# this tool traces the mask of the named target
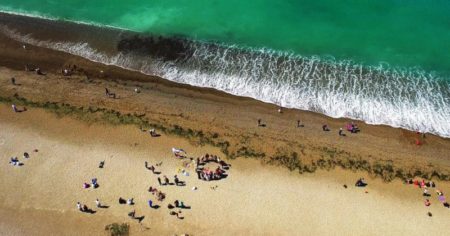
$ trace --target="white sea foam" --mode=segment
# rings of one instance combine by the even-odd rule
[[[287,107],[319,112],[335,118],[344,117],[359,119],[371,124],[382,124],[435,134],[445,137],[450,137],[450,81],[417,69],[393,68],[381,63],[378,67],[360,65],[351,61],[339,61],[314,57],[303,57],[296,55],[265,50],[249,50],[231,46],[220,46],[204,43],[188,43],[193,54],[175,61],[165,61],[154,58],[119,53],[114,56],[109,56],[91,47],[86,43],[40,41],[14,31],[3,25],[0,31],[12,38],[22,42],[66,52],[109,65],[114,65],[148,74],[155,74],[172,81],[196,86],[213,88],[236,95],[249,97]]]

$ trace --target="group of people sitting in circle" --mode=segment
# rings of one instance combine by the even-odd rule
[[[433,181],[430,181],[426,182],[426,181],[422,179],[421,181],[417,180],[409,179],[405,181],[405,184],[411,184],[418,187],[419,188],[423,189],[423,196],[426,197],[431,197],[431,195],[429,192],[428,188],[436,188],[436,185]],[[450,208],[450,204],[446,201],[444,194],[441,190],[437,189],[435,189],[436,193],[438,197],[438,200],[442,203],[444,207],[449,208]],[[431,201],[429,199],[425,199],[424,204],[427,207],[431,205]]]
[[[201,157],[202,158],[197,158],[196,165],[196,171],[199,179],[201,179],[207,181],[215,180],[219,180],[226,177],[227,176],[226,171],[229,170],[230,165],[225,162],[215,155],[211,155],[207,154],[206,155]],[[212,162],[219,164],[219,165],[214,171],[209,169],[208,167],[205,167],[206,164]]]

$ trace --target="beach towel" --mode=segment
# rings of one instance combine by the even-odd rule
[[[172,148],[172,152],[175,154],[183,153],[187,153],[182,149]]]

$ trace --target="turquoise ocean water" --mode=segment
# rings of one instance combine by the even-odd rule
[[[380,0],[376,1],[354,0],[324,0],[320,1],[292,0],[254,0],[250,1],[234,0],[101,0],[91,1],[69,0],[0,0],[0,10],[7,12],[121,28],[139,32],[170,36],[179,36],[193,40],[194,54],[188,58],[168,64],[162,62],[144,67],[125,64],[116,59],[101,59],[105,62],[143,71],[152,66],[153,72],[168,79],[198,86],[211,87],[238,95],[247,96],[281,105],[320,112],[333,117],[349,117],[364,120],[369,123],[384,124],[433,133],[450,138],[450,42],[450,0]],[[72,53],[88,57],[86,52],[68,50]],[[213,47],[205,42],[215,42],[221,44],[221,48]]]

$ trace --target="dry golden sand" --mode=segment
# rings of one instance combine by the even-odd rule
[[[170,147],[183,147],[190,156],[197,157],[207,152],[222,155],[217,149],[206,146],[194,146],[185,140],[175,137],[151,138],[134,127],[97,124],[88,125],[70,118],[59,118],[42,110],[34,109],[21,113],[13,113],[9,106],[2,104],[0,108],[0,186],[0,235],[96,235],[104,233],[104,226],[113,222],[130,222],[132,234],[165,235],[187,233],[195,235],[293,235],[425,235],[447,235],[450,228],[450,210],[438,203],[433,191],[432,204],[429,208],[424,206],[420,190],[410,185],[405,185],[397,181],[386,184],[377,179],[371,179],[364,174],[338,170],[328,172],[320,171],[314,174],[302,175],[271,166],[263,166],[255,160],[243,159],[228,162],[232,164],[229,178],[220,181],[206,182],[198,180],[190,168],[191,176],[187,177],[180,175],[180,179],[188,182],[186,187],[160,187],[168,196],[157,210],[148,208],[146,201],[155,198],[147,190],[150,185],[157,186],[156,177],[144,168],[144,160],[153,163],[164,161],[160,171],[171,177],[176,173],[181,161],[172,157]],[[184,220],[179,220],[168,214],[167,204],[178,198],[193,208],[183,211]],[[93,208],[95,197],[111,207],[107,209],[99,209],[96,214],[91,215],[78,212],[76,208],[77,200]],[[82,183],[90,181],[92,177],[97,177],[100,185],[98,189],[82,189]],[[364,175],[370,184],[366,189],[353,187],[354,181]],[[118,197],[135,197],[136,206],[118,205]],[[127,213],[135,208],[138,216],[144,215],[145,219],[139,224],[129,219]],[[17,156],[26,164],[20,168],[7,164],[10,156]],[[20,154],[27,150],[31,155],[30,159],[24,161]],[[450,191],[448,183],[437,184],[445,192]],[[106,160],[105,169],[97,169],[100,160]],[[427,211],[433,212],[433,218],[426,215]],[[344,189],[342,184],[347,184],[350,188]],[[39,153],[33,153],[32,149],[38,149]],[[217,190],[209,189],[217,184]],[[190,190],[197,185],[198,191]]]

